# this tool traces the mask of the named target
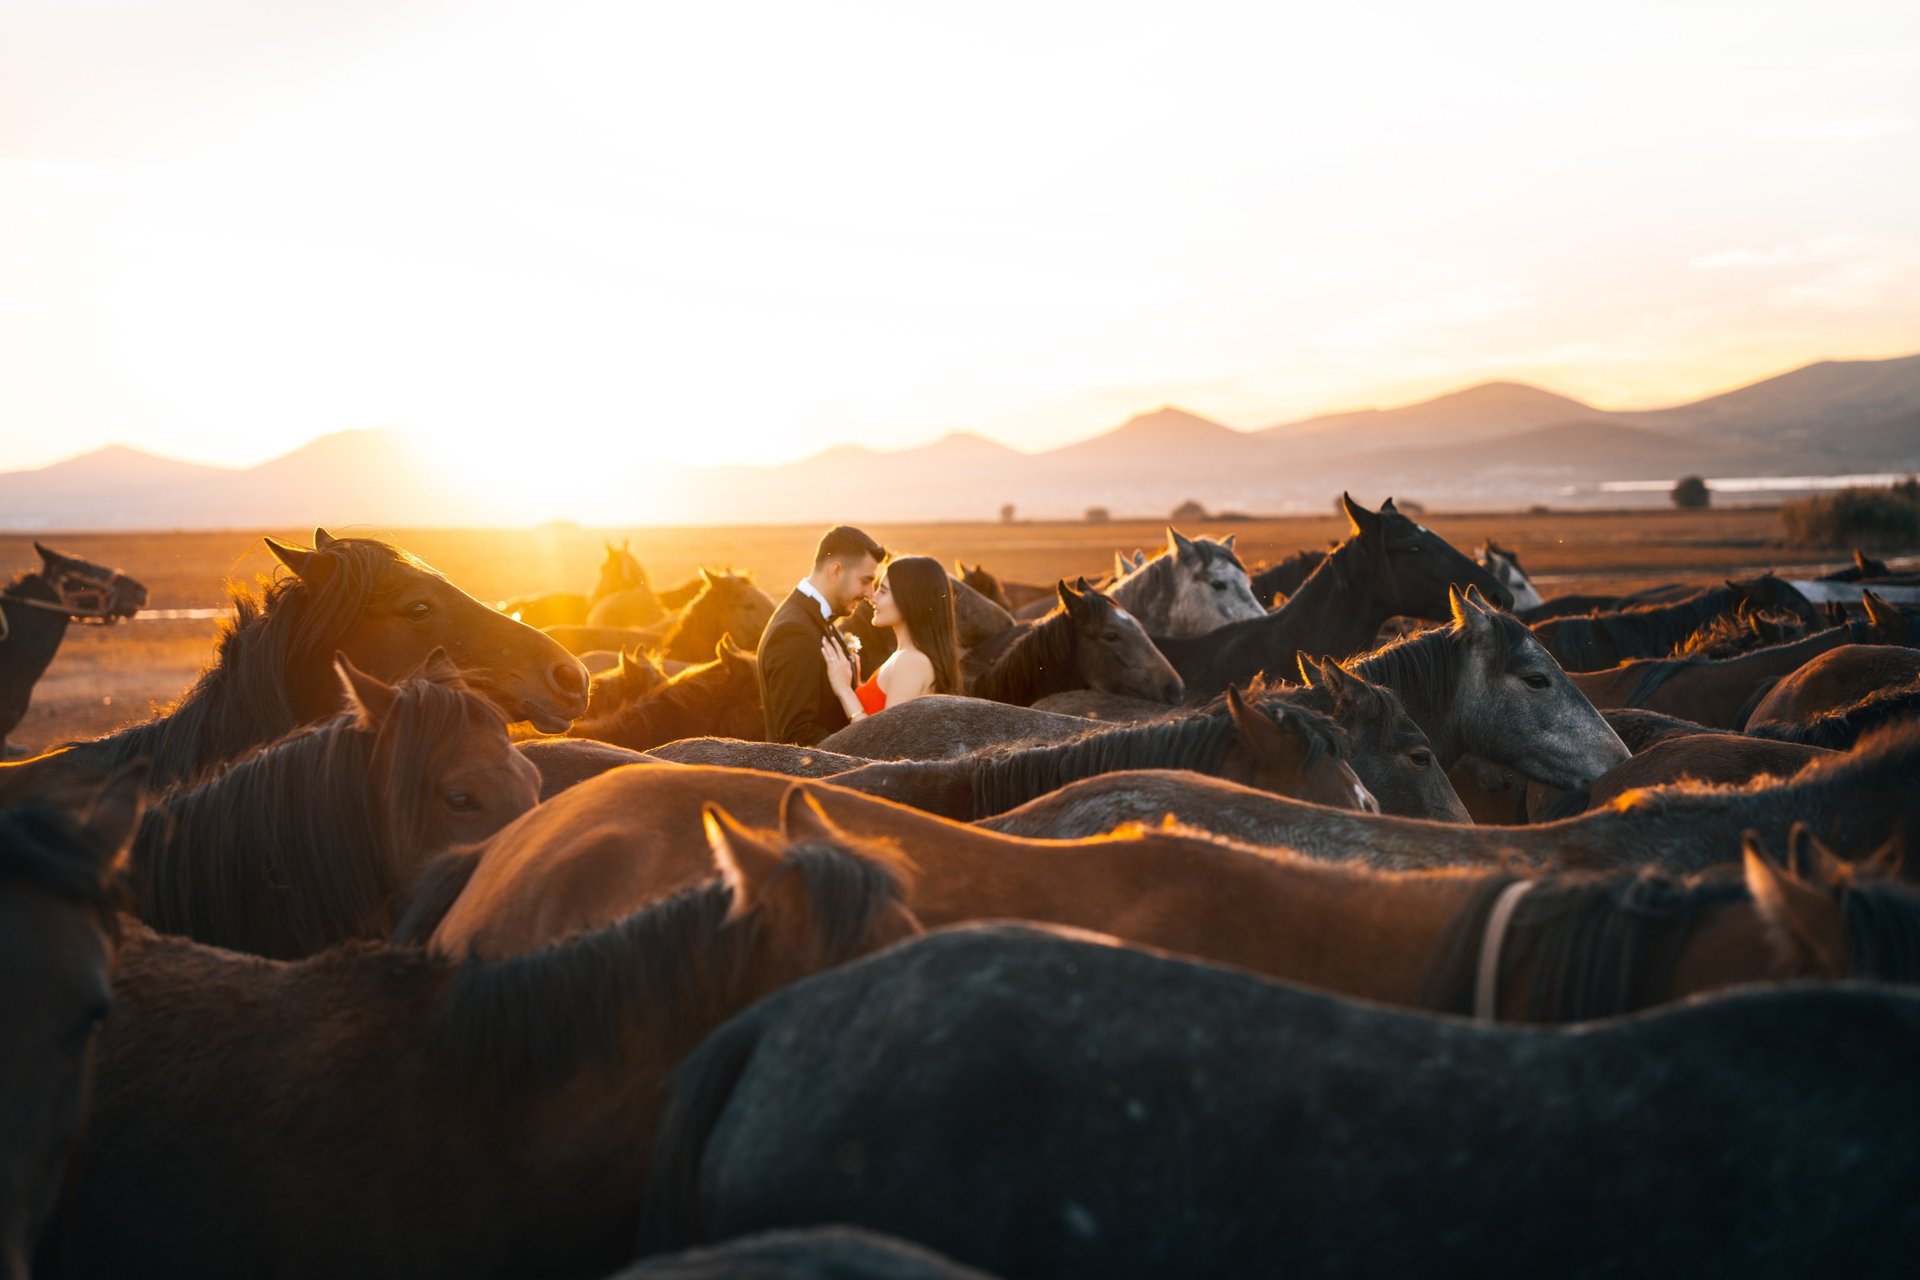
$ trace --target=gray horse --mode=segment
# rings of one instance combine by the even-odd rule
[[[1196,636],[1236,621],[1261,617],[1266,612],[1252,592],[1247,571],[1233,551],[1233,536],[1221,541],[1208,538],[1188,539],[1169,525],[1165,552],[1126,572],[1108,588],[1108,594],[1155,636]]]

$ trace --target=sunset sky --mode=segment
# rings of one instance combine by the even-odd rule
[[[848,439],[902,447],[963,427],[1033,449],[1086,435],[1166,401],[1248,428],[1328,409],[1404,401],[1488,377],[1535,381],[1618,408],[1685,400],[1826,356],[1887,356],[1920,350],[1920,4],[1892,3],[1355,4],[673,4],[15,0],[0,4],[0,469],[34,466],[114,440],[194,460],[246,465],[343,427],[400,426],[437,445],[517,438],[490,478],[563,484],[598,449],[609,459],[780,460]]]

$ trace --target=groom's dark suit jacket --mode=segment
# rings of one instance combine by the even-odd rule
[[[796,588],[777,610],[764,631],[758,647],[758,677],[763,703],[767,741],[812,746],[850,722],[832,688],[820,647],[823,639],[830,638],[845,651],[846,645],[839,633],[821,614],[819,603]]]

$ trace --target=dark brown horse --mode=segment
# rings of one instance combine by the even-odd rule
[[[1567,1030],[1493,1027],[1420,1015],[1056,931],[1004,926],[941,931],[779,993],[720,1030],[676,1074],[646,1206],[645,1248],[666,1249],[779,1227],[845,1222],[899,1233],[992,1273],[1064,1280],[1462,1275],[1498,1280],[1564,1275],[1902,1275],[1920,1218],[1920,1155],[1910,1138],[1920,1118],[1920,996],[1876,984],[1769,986]]]
[[[1273,608],[1297,591],[1327,557],[1329,551],[1316,549],[1302,549],[1291,554],[1276,563],[1264,566],[1251,575],[1250,586],[1256,597],[1268,608]]]
[[[997,577],[982,565],[967,566],[963,561],[955,560],[954,575],[969,587],[1011,614],[1014,605]]]
[[[340,661],[350,708],[330,721],[297,731],[189,789],[168,796],[146,816],[129,867],[139,916],[157,929],[226,948],[279,958],[302,957],[349,938],[383,936],[393,927],[392,902],[428,858],[450,847],[484,840],[537,803],[539,772],[510,742],[501,715],[487,699],[467,689],[443,655],[435,654],[421,674],[391,686]]]
[[[1832,649],[1806,662],[1774,684],[1754,708],[1746,723],[1752,727],[1806,724],[1823,715],[1855,708],[1864,700],[1895,691],[1910,690],[1920,683],[1920,650],[1889,645],[1851,644]]]
[[[662,1083],[676,1061],[730,1015],[781,986],[912,934],[918,927],[902,906],[896,861],[881,865],[815,840],[786,845],[709,813],[707,859],[721,873],[606,928],[505,963],[454,963],[411,950],[360,944],[294,963],[260,961],[136,929],[125,946],[112,1026],[102,1035],[93,1124],[56,1244],[68,1265],[47,1274],[289,1278],[603,1276],[629,1258]]]
[[[1533,633],[1568,672],[1596,672],[1633,659],[1667,657],[1703,625],[1744,603],[1754,609],[1787,611],[1799,618],[1806,627],[1823,628],[1826,620],[1793,586],[1769,574],[1748,581],[1729,581],[1722,587],[1708,589],[1678,603],[1534,622]]]
[[[52,660],[72,620],[108,623],[133,616],[147,603],[147,587],[123,573],[34,543],[42,562],[40,570],[17,575],[0,593],[0,758],[4,758],[6,738],[25,716],[33,687]]]
[[[687,668],[657,687],[602,717],[578,722],[568,730],[568,736],[602,741],[633,750],[643,750],[685,737],[716,736],[756,740],[765,738],[764,719],[753,654],[735,647],[730,637],[723,635],[715,645],[713,659],[699,666]]]
[[[1058,607],[1040,621],[1013,626],[968,653],[962,666],[969,696],[1027,707],[1040,697],[1079,688],[1089,688],[1169,703],[1178,703],[1184,691],[1179,677],[1134,618],[1105,595],[1081,581],[1077,586],[1057,583]]]
[[[979,753],[952,760],[876,763],[830,777],[834,784],[962,822],[991,817],[1080,778],[1143,769],[1183,769],[1330,807],[1378,812],[1379,805],[1348,763],[1346,739],[1331,719],[1304,707],[1273,699],[1251,707],[1230,689],[1223,715],[1190,715],[1166,721],[1098,729],[1077,740],[1059,744]]]
[[[751,649],[756,646],[774,611],[774,603],[753,582],[750,575],[726,571],[717,573],[703,567],[700,571],[702,590],[682,609],[661,638],[660,653],[664,659],[692,663],[706,662],[723,636],[731,635],[736,643]]]
[[[473,687],[489,696],[513,719],[527,719],[543,730],[560,732],[587,707],[588,675],[581,663],[552,640],[474,600],[426,565],[388,543],[372,539],[334,538],[317,529],[315,548],[297,548],[268,539],[269,548],[292,573],[268,585],[263,601],[238,591],[214,661],[170,712],[97,740],[68,746],[34,759],[0,767],[0,796],[18,794],[66,776],[98,778],[131,759],[150,759],[156,787],[185,782],[303,725],[335,715],[345,700],[333,662],[342,653],[359,669],[384,680],[399,680],[420,666],[436,648],[445,650]]]
[[[1685,659],[1640,659],[1603,671],[1568,674],[1570,679],[1598,709],[1640,708],[1677,716],[1708,728],[1742,729],[1762,696],[1773,683],[1811,659],[1841,645],[1903,643],[1889,638],[1887,619],[1905,635],[1905,618],[1897,614],[1874,616],[1820,631],[1791,642],[1721,660]]]
[[[1585,790],[1586,804],[1571,808],[1570,812],[1604,807],[1622,795],[1644,788],[1690,783],[1726,786],[1745,784],[1762,777],[1789,778],[1809,764],[1838,754],[1826,749],[1754,738],[1742,734],[1708,733],[1668,738],[1642,751],[1606,773]]]
[[[1400,513],[1389,498],[1375,514],[1342,496],[1354,533],[1328,556],[1284,606],[1263,618],[1233,623],[1196,638],[1155,637],[1155,642],[1185,681],[1188,701],[1204,701],[1231,685],[1244,686],[1260,673],[1283,679],[1297,670],[1298,656],[1346,658],[1372,645],[1383,623],[1396,614],[1441,621],[1451,617],[1450,591],[1474,586],[1504,609],[1512,597],[1495,577],[1421,525]]]
[[[108,1013],[117,928],[113,903],[116,866],[139,819],[145,788],[144,765],[121,771],[76,814],[41,798],[0,811],[0,1083],[0,1274],[8,1280],[27,1280],[37,1241],[54,1213],[69,1155],[81,1136],[96,1029]]]
[[[617,664],[610,669],[595,674],[591,680],[588,708],[581,721],[588,722],[604,718],[640,697],[665,684],[669,677],[637,646],[620,648]]]

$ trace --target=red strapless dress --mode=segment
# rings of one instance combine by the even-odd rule
[[[870,715],[875,714],[886,707],[886,694],[877,684],[878,672],[856,688],[855,693],[864,711]]]

